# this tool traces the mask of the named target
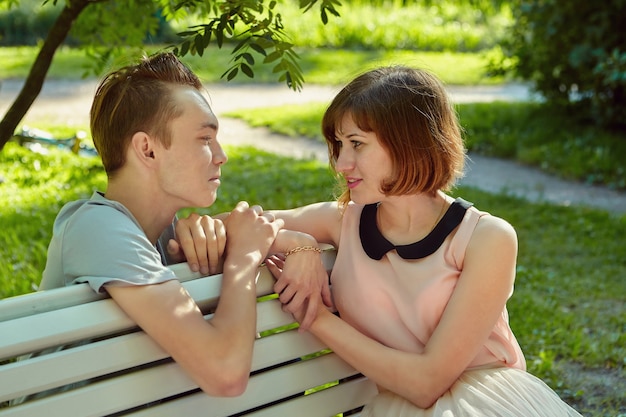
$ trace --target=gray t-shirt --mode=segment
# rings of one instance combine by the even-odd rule
[[[160,283],[176,278],[173,272],[164,266],[165,256],[158,251],[173,235],[173,224],[165,230],[157,243],[157,247],[153,246],[134,217],[122,204],[105,198],[102,194],[95,192],[89,200],[79,200],[66,204],[59,213],[54,223],[52,239],[48,249],[47,263],[39,289],[44,290],[86,282],[97,292],[103,292],[103,285],[143,285]],[[27,396],[20,397],[10,401],[11,406],[20,404],[27,400],[32,400],[87,385],[89,381],[81,381]],[[20,360],[54,352],[81,345],[86,342],[78,342],[23,356]]]
[[[53,226],[53,236],[48,249],[47,262],[39,289],[43,290],[87,282],[95,292],[103,292],[103,285],[144,285],[161,283],[176,278],[175,274],[164,265],[161,255],[157,249],[148,239],[143,230],[128,209],[118,202],[106,199],[100,192],[95,192],[90,199],[76,201],[66,204],[59,213]]]

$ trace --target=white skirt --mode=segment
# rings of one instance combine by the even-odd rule
[[[567,417],[571,416],[582,417],[579,413],[559,398],[557,394],[540,379],[522,370],[511,368],[482,368],[465,371],[451,388],[428,409],[421,409],[402,397],[389,392],[383,392],[374,397],[361,413],[361,417],[523,417]]]

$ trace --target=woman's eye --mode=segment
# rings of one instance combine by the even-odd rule
[[[358,141],[353,141],[351,142],[353,147],[354,148],[358,148],[361,144],[362,146],[362,142]]]

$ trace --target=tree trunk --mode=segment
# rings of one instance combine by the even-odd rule
[[[35,60],[19,94],[0,122],[0,151],[11,138],[17,126],[21,121],[41,91],[45,79],[55,53],[58,48],[66,38],[74,22],[80,14],[93,0],[67,0],[64,8],[56,20],[42,46],[40,51]]]

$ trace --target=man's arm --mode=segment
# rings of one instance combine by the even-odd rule
[[[227,221],[228,239],[220,300],[212,320],[206,321],[196,304],[178,281],[170,281],[156,285],[136,286],[107,286],[108,293],[132,319],[166,351],[198,384],[207,394],[219,396],[238,396],[245,390],[250,372],[253,345],[256,332],[256,280],[259,264],[263,261],[279,230],[282,226],[282,221],[270,222],[258,208],[249,208],[246,203],[239,203]]]

